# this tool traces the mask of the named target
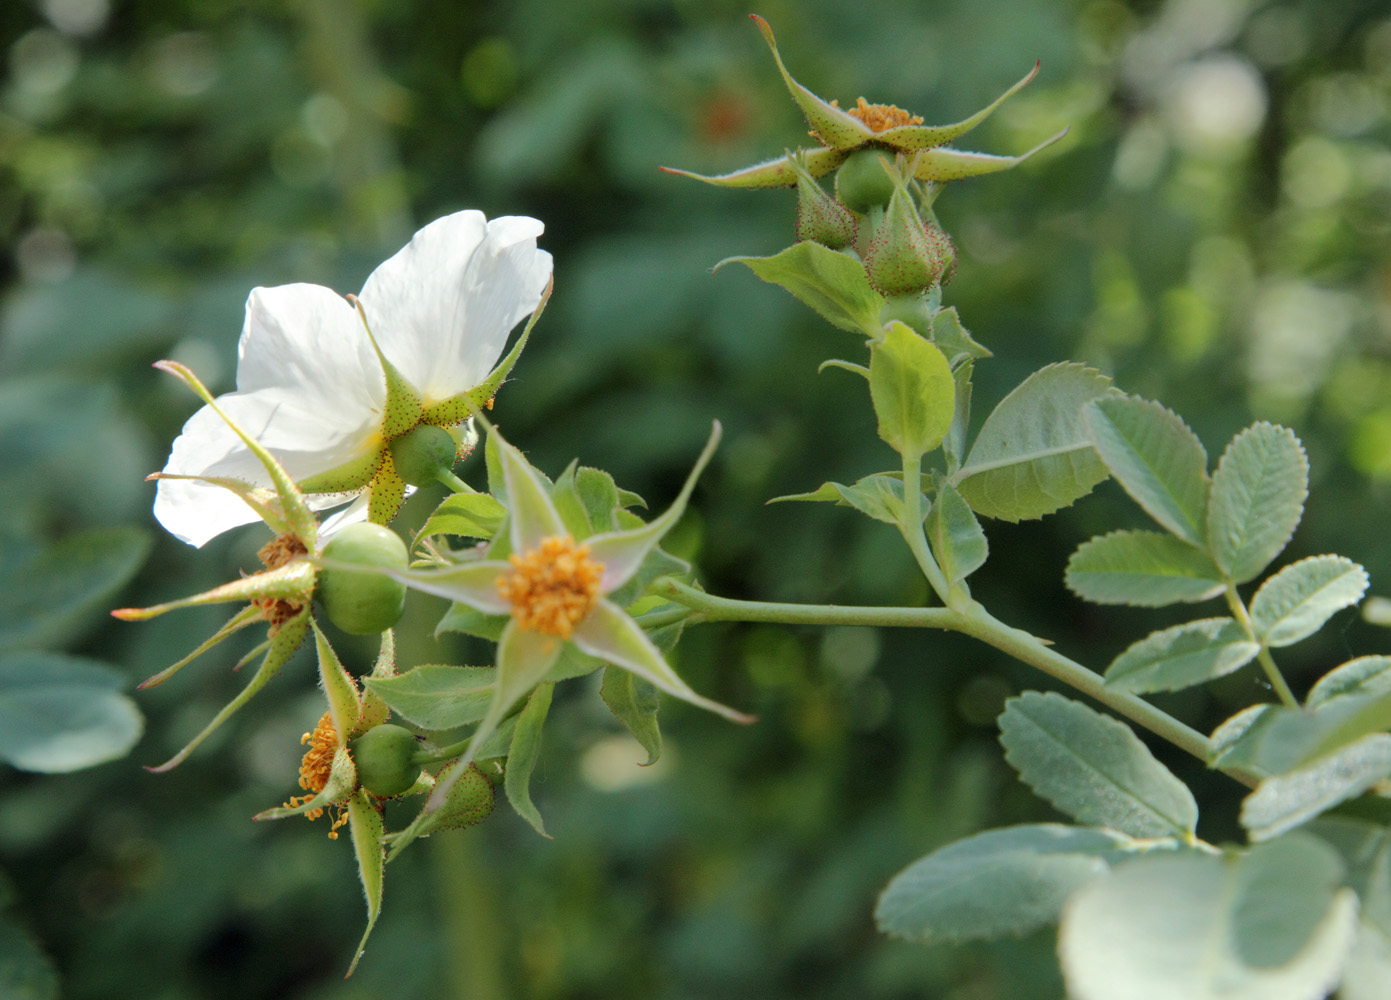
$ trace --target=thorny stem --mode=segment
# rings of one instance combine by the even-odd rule
[[[1055,651],[1029,633],[1001,623],[974,601],[960,602],[961,608],[858,607],[831,605],[807,605],[735,600],[712,595],[666,577],[653,584],[653,591],[696,612],[691,621],[734,621],[801,624],[936,628],[970,635],[1061,681],[1198,758],[1207,761],[1212,745],[1207,737],[1137,696],[1120,693],[1106,687],[1102,676]],[[1241,783],[1253,788],[1256,782],[1250,774],[1233,769],[1220,768]]]
[[[1282,704],[1291,708],[1299,708],[1299,702],[1289,687],[1268,649],[1255,635],[1254,628],[1247,609],[1234,583],[1229,583],[1225,592],[1227,602],[1235,618],[1239,622],[1249,638],[1260,645],[1257,659]]]

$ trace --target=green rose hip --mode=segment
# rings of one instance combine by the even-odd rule
[[[374,726],[348,744],[356,766],[358,783],[374,796],[387,797],[398,795],[408,790],[416,783],[421,769],[418,764],[411,764],[412,757],[419,749],[419,744],[412,732],[392,724]]]
[[[325,546],[322,555],[328,565],[319,576],[318,594],[329,619],[339,628],[352,634],[375,634],[393,626],[404,612],[405,586],[401,582],[369,569],[375,567],[405,571],[409,562],[406,546],[395,533],[382,526],[369,523],[359,523],[342,528]],[[342,567],[347,565],[365,567],[361,572]]]

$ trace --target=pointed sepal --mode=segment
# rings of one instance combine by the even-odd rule
[[[944,147],[925,150],[920,153],[914,165],[913,175],[917,180],[939,182],[956,180],[998,172],[1014,168],[1067,135],[1069,129],[1065,128],[1024,153],[1013,156],[1005,156],[960,150]]]
[[[677,168],[659,167],[664,172],[697,180],[716,186],[735,188],[765,188],[794,186],[797,182],[797,174],[788,156],[781,156],[721,175],[705,175]],[[849,156],[849,151],[826,148],[805,151],[803,166],[812,177],[821,177],[838,167]]]
[[[783,65],[771,28],[763,18],[755,14],[749,14],[758,26],[772,53],[779,71],[792,97],[804,114],[811,129],[824,146],[836,149],[852,149],[874,138],[876,134],[862,121],[819,97],[794,79]]]
[[[326,696],[333,725],[341,742],[346,742],[359,731],[362,705],[356,682],[347,672],[329,641],[317,624],[311,619],[311,625],[315,640],[320,684]]]
[[[181,750],[166,762],[156,767],[146,767],[149,771],[160,773],[170,770],[188,757],[193,750],[254,696],[284,665],[302,642],[309,628],[310,611],[307,604],[300,612],[283,623],[270,640],[266,655],[256,673],[241,692],[219,711],[212,721]]]
[[[257,458],[266,470],[278,496],[285,524],[311,551],[314,547],[318,524],[302,493],[288,473],[273,455],[233,421],[220,407],[213,396],[190,369],[176,361],[162,360],[153,364],[156,369],[172,374],[191,388],[228,426]]]
[[[241,629],[262,619],[260,609],[253,605],[249,605],[234,615],[210,637],[179,661],[148,678],[137,686],[141,690],[157,686],[172,677],[177,671]]]
[[[312,596],[316,571],[313,565],[304,560],[296,559],[276,569],[255,573],[196,595],[145,608],[129,608],[112,610],[111,615],[125,621],[144,621],[177,609],[237,601],[284,600],[300,603],[307,603]]]
[[[366,791],[359,789],[347,802],[350,832],[367,907],[367,925],[345,976],[351,976],[365,951],[367,941],[379,916],[384,886],[385,851],[384,844],[385,829],[382,813]]]

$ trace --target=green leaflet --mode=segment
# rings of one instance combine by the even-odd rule
[[[1076,890],[1108,869],[1108,861],[1123,856],[1131,840],[1111,831],[1053,824],[1034,824],[987,831],[947,845],[918,860],[896,876],[881,895],[874,914],[881,932],[929,945],[1024,934],[1056,921],[1066,899]]]
[[[1192,837],[1197,821],[1197,806],[1187,787],[1158,762],[1128,726],[1055,693],[1031,692],[1009,699],[998,723],[1007,761],[1019,772],[1021,779],[1038,794],[1083,823],[1112,829],[1137,837]]]
[[[22,651],[0,656],[0,760],[23,770],[48,773],[71,772],[125,756],[139,739],[143,729],[143,717],[132,700],[120,692],[127,684],[121,673],[101,662],[52,652]]]
[[[730,257],[716,265],[715,270],[731,262],[745,264],[763,281],[781,286],[832,324],[842,329],[878,339],[882,331],[879,317],[885,299],[870,286],[862,263],[848,255],[811,241],[802,241],[770,257]]]
[[[539,811],[530,798],[530,779],[539,755],[544,723],[552,700],[553,683],[541,683],[533,690],[519,716],[510,746],[504,780],[506,794],[515,811],[543,836],[547,836]]]
[[[1124,489],[1154,520],[1177,537],[1201,548],[1205,543],[1209,480],[1206,469],[1206,453],[1201,443],[1180,417],[1157,403],[1133,397],[1116,397],[1096,401],[1085,408],[1086,429],[1103,463]]]
[[[1257,789],[1244,800],[1240,819],[1253,841],[1269,839],[1305,823],[1336,805],[1360,795],[1391,774],[1391,734],[1373,732],[1301,768],[1263,780]]]
[[[975,341],[961,323],[956,307],[952,306],[941,310],[932,318],[931,339],[938,346],[954,368],[965,360],[992,357],[992,352]]]
[[[1252,599],[1250,613],[1256,636],[1268,645],[1277,647],[1293,644],[1313,634],[1336,612],[1360,602],[1368,583],[1366,570],[1342,556],[1326,555],[1307,558],[1285,567],[1265,581]]]
[[[970,507],[951,484],[944,480],[939,484],[936,498],[925,520],[926,535],[949,586],[959,583],[984,564],[988,556],[988,543],[984,532]]]
[[[864,477],[850,486],[832,482],[824,484],[815,491],[809,493],[775,498],[768,503],[792,501],[831,502],[855,508],[873,519],[895,525],[901,523],[904,507],[903,479],[901,474],[879,473]]]
[[[1350,890],[1340,888],[1344,868],[1332,848],[1307,835],[1292,835],[1257,846],[1245,854],[1225,857],[1192,853],[1146,856],[1122,865],[1078,890],[1063,913],[1058,947],[1070,998],[1086,1000],[1320,1000],[1336,985],[1356,928],[1357,899]]]
[[[1106,671],[1106,685],[1115,689],[1136,694],[1180,689],[1231,673],[1255,658],[1260,648],[1258,644],[1249,640],[1244,629],[1232,618],[1211,618],[1183,624],[1156,632],[1132,645],[1113,661]]]
[[[434,534],[447,534],[456,536],[488,539],[495,535],[505,519],[506,511],[498,501],[488,494],[471,494],[457,493],[446,498],[429,517],[416,536],[416,541]]]
[[[902,322],[894,321],[884,330],[884,339],[873,346],[869,368],[870,392],[881,438],[902,455],[915,458],[937,449],[951,425],[955,411],[955,383],[947,359],[937,347]]]
[[[1282,774],[1303,766],[1358,740],[1364,736],[1391,727],[1391,693],[1351,694],[1331,698],[1311,708],[1286,708],[1272,705],[1246,728],[1227,750],[1224,761],[1237,766],[1250,767],[1269,774]]]
[[[1308,462],[1300,442],[1290,429],[1260,422],[1240,432],[1227,447],[1213,475],[1207,518],[1207,531],[1212,554],[1218,566],[1239,584],[1255,578],[1285,547],[1301,519],[1308,488]]]
[[[444,632],[458,632],[494,642],[499,640],[507,622],[511,620],[511,615],[491,614],[481,612],[460,602],[454,602],[437,623],[434,632],[436,639]]]
[[[616,666],[610,665],[605,668],[600,689],[601,698],[616,718],[621,722],[648,753],[647,766],[656,763],[662,751],[662,739],[657,717],[659,705],[657,688],[628,671]]]
[[[379,697],[398,715],[427,730],[445,730],[477,722],[483,717],[491,700],[496,671],[494,667],[459,666],[443,664],[424,664],[394,677],[369,677],[365,679],[366,689]]]
[[[1391,692],[1391,656],[1372,655],[1355,658],[1331,670],[1316,682],[1306,696],[1306,707],[1317,707],[1337,697],[1359,695],[1374,696]]]
[[[1267,712],[1276,710],[1280,707],[1270,703],[1259,703],[1242,709],[1224,721],[1215,728],[1210,736],[1211,746],[1207,761],[1209,767],[1225,766],[1232,751],[1241,745],[1242,740]]]
[[[1224,587],[1220,572],[1209,556],[1170,535],[1154,531],[1124,530],[1093,538],[1079,546],[1069,561],[1065,577],[1067,586],[1080,597],[1095,603],[1158,607],[1180,602],[1198,602],[1217,595]]]
[[[1056,363],[1029,376],[994,408],[983,424],[963,465],[952,477],[952,481],[977,514],[1010,522],[1043,517],[1075,502],[1108,476],[1093,448],[1082,421],[1082,407],[1090,401],[1116,394],[1108,378],[1080,364]]]
[[[947,460],[947,473],[954,478],[965,457],[965,441],[970,422],[972,390],[973,362],[968,359],[952,370],[955,383],[955,405],[952,423],[943,442],[943,450]]]

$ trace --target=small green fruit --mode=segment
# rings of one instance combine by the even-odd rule
[[[414,786],[421,770],[420,765],[411,763],[411,758],[419,748],[419,743],[410,731],[392,724],[383,724],[370,729],[349,743],[349,749],[357,769],[357,775],[360,785],[375,796],[386,797],[398,795]]]
[[[423,423],[393,440],[390,445],[390,451],[395,471],[406,483],[418,487],[423,487],[437,482],[440,472],[451,470],[456,460],[457,445],[453,437],[443,428]]]
[[[326,568],[319,574],[318,595],[331,622],[344,631],[353,634],[375,634],[393,626],[403,615],[406,589],[403,583],[367,569],[360,571],[338,568]],[[332,537],[321,554],[326,561],[355,566],[405,570],[409,564],[406,546],[395,533],[382,526],[369,523],[357,523],[344,528]]]
[[[864,214],[874,208],[887,206],[896,187],[895,181],[885,169],[885,162],[890,155],[875,149],[868,148],[855,151],[843,162],[836,172],[835,185],[838,197],[851,210]]]

